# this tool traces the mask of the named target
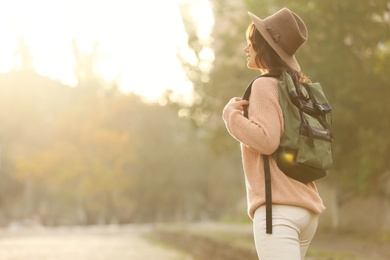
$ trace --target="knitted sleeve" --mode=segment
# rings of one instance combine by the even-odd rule
[[[231,107],[225,107],[223,114],[223,119],[229,133],[238,141],[261,154],[271,154],[278,148],[283,127],[283,116],[281,108],[278,101],[278,87],[277,79],[263,77],[256,80],[253,84],[248,111],[249,115],[249,119],[245,118],[240,110],[235,109]]]

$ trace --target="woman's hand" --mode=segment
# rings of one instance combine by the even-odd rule
[[[235,97],[231,99],[230,100],[227,104],[226,103],[225,109],[228,107],[233,107],[233,108],[238,110],[243,111],[243,106],[248,105],[249,105],[249,101],[245,100],[244,100],[240,97]]]

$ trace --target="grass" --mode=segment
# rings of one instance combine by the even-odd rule
[[[183,260],[188,258],[184,258],[187,254],[189,253],[179,248],[174,245],[162,241],[153,234],[152,233],[148,233],[143,236],[149,242],[159,246],[159,247],[164,248],[169,250],[173,250],[183,255]],[[195,258],[191,257],[192,260],[196,260]]]
[[[309,248],[307,253],[306,256],[307,257],[311,259],[326,260],[350,260],[357,259],[356,256],[351,253],[347,252],[324,251],[315,249],[316,248]]]

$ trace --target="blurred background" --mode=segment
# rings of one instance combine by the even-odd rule
[[[245,30],[249,23],[248,10],[263,18],[286,5],[300,15],[306,23],[309,31],[309,40],[300,50],[297,57],[303,70],[312,80],[320,82],[333,108],[333,126],[336,137],[334,144],[334,167],[318,185],[327,207],[320,228],[332,230],[390,232],[390,222],[390,126],[390,4],[388,0],[364,1],[306,0],[288,1],[276,0],[220,0],[122,1],[118,0],[16,1],[0,1],[0,226],[37,224],[46,226],[201,221],[220,221],[232,223],[251,223],[247,216],[244,180],[238,143],[227,133],[221,118],[222,109],[231,97],[241,95],[248,83],[258,72],[246,69],[246,58],[243,49],[246,45]]]

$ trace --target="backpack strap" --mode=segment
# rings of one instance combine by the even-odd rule
[[[242,97],[243,100],[245,100],[249,101],[249,99],[251,92],[252,85],[255,80],[261,77],[263,77],[261,76],[263,75],[259,76],[255,78],[250,82],[245,91]],[[243,108],[243,114],[247,119],[248,117],[248,105],[244,105]]]
[[[242,97],[242,99],[249,101],[249,98],[251,94],[251,91],[252,85],[256,79],[263,77],[269,77],[280,78],[281,74],[282,73],[267,73],[256,77],[250,82],[245,91]],[[248,117],[248,105],[244,105],[243,108],[243,114],[247,119]]]
[[[329,129],[331,137],[334,138],[334,136],[330,122],[329,124],[326,118],[326,114],[331,112],[331,106],[330,108],[329,104],[323,105],[325,104],[319,104],[316,99],[312,91],[308,85],[309,84],[303,84],[306,90],[309,95],[310,99],[312,100],[313,104],[316,109],[316,113],[315,115],[318,120],[324,128]]]
[[[271,182],[270,170],[269,161],[269,156],[267,155],[262,155],[264,163],[265,184],[265,188],[266,206],[266,233],[268,234],[272,234],[272,201]]]
[[[266,210],[266,233],[268,234],[272,234],[272,200],[271,181],[269,161],[269,156],[267,155],[262,155],[263,160],[264,164],[265,188]],[[242,97],[244,100],[248,100],[249,102],[249,99],[251,92],[252,85],[255,80],[261,77],[269,77],[280,78],[281,74],[279,73],[268,73],[257,77],[251,81],[251,82],[246,89]],[[243,107],[243,114],[247,119],[248,117],[248,105],[247,105]]]

